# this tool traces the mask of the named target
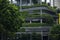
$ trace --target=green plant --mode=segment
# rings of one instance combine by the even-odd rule
[[[52,40],[60,40],[60,24],[56,25],[53,25],[51,29],[49,34],[49,38]]]
[[[35,27],[46,26],[51,26],[51,25],[44,23],[40,24],[42,23],[23,23],[23,25],[21,26],[26,27]]]
[[[19,30],[21,31],[19,32],[25,32],[25,28],[23,28]]]

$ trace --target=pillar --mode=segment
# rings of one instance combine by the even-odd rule
[[[50,7],[51,5],[51,0],[49,0],[50,2]]]
[[[41,30],[41,40],[43,40],[43,32]]]
[[[42,9],[40,9],[40,16],[42,16]],[[42,17],[40,20],[41,24],[42,22]]]
[[[40,4],[42,4],[42,0],[40,0]]]
[[[32,0],[30,0],[30,5],[32,5]]]
[[[31,19],[30,22],[31,23],[32,23]]]
[[[50,4],[52,7],[55,6],[54,0],[50,0]]]
[[[53,1],[53,6],[55,6],[54,0]]]
[[[20,12],[22,9],[22,0],[20,0]]]

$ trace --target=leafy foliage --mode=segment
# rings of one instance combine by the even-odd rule
[[[51,30],[50,32],[50,36],[49,34],[51,40],[60,40],[60,25],[58,24],[59,25],[54,25]]]
[[[60,25],[58,24],[59,25],[54,25],[51,30],[51,34],[60,34]]]
[[[12,4],[11,3],[10,5],[8,0],[0,0],[0,26],[3,30],[4,31],[10,32],[8,31],[14,32],[18,30],[20,28],[22,21],[20,18],[20,15],[18,7]]]

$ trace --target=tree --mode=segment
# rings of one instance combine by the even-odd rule
[[[19,30],[22,25],[22,20],[20,16],[20,13],[18,7],[12,4],[10,4],[8,0],[0,0],[0,32],[5,32],[3,33],[7,32],[8,33],[13,32],[11,33],[18,31],[18,28]]]
[[[11,34],[12,35],[14,32],[18,31],[22,25],[22,18],[20,17],[20,13],[18,7],[12,4],[10,4],[8,0],[0,0],[0,35],[2,35],[3,36],[3,34],[5,35],[10,35]],[[2,33],[4,33],[2,34]],[[11,34],[11,33],[13,33]]]
[[[16,31],[21,25],[20,24],[22,20],[21,21],[19,11],[17,7],[18,6],[12,5],[14,4],[9,4],[9,1],[7,0],[1,0],[0,3],[0,25],[2,25],[4,29],[6,29],[8,31]]]
[[[43,21],[44,22],[47,24],[52,25],[54,24],[54,17],[52,15],[48,14],[44,14],[42,15]]]
[[[57,13],[60,13],[60,9],[57,9]]]
[[[51,40],[60,40],[60,25],[58,24],[59,25],[54,25],[51,30],[50,32],[50,36],[49,34]]]

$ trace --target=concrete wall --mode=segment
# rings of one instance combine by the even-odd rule
[[[55,7],[56,5],[59,9],[60,7],[60,0],[56,0],[54,1]]]
[[[52,7],[55,6],[58,8],[60,8],[60,0],[51,0],[51,3],[50,3]]]

